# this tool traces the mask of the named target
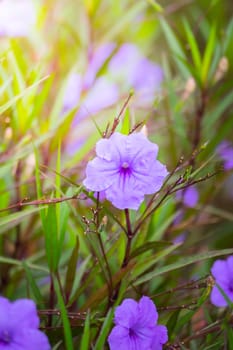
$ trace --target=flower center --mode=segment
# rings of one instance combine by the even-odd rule
[[[233,281],[231,281],[229,285],[229,291],[232,292],[233,292]]]
[[[6,345],[10,343],[11,341],[11,337],[8,331],[2,331],[0,334],[0,345]]]
[[[131,170],[130,165],[129,163],[125,161],[125,162],[122,163],[120,167],[120,172],[122,176],[123,174],[124,178],[127,174],[127,176],[131,174]]]
[[[125,169],[129,168],[129,164],[127,162],[123,162],[122,167],[124,169]]]

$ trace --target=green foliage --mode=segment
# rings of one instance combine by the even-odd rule
[[[232,314],[232,302],[221,287],[217,286],[229,305],[223,311],[212,305],[209,298],[214,283],[210,270],[213,261],[233,254],[232,222],[233,218],[231,190],[232,171],[223,172],[217,152],[218,145],[226,139],[232,142],[233,112],[232,72],[233,50],[233,21],[230,17],[231,1],[159,2],[152,0],[127,1],[99,0],[86,0],[79,2],[72,0],[42,1],[36,34],[30,33],[29,38],[1,38],[0,91],[0,278],[1,294],[13,299],[28,297],[35,301],[53,349],[93,349],[97,350],[108,349],[107,338],[113,326],[114,309],[127,297],[137,300],[144,294],[153,298],[159,312],[159,323],[168,326],[169,341],[163,349],[233,349]],[[148,197],[137,212],[131,211],[129,215],[133,233],[129,243],[129,231],[124,212],[116,209],[107,201],[101,201],[82,186],[87,162],[94,157],[94,145],[106,132],[106,138],[115,130],[126,135],[133,131],[140,131],[142,127],[151,140],[159,145],[159,158],[169,168],[170,175],[160,192]],[[116,43],[113,52],[98,69],[97,78],[111,79],[107,69],[108,62],[122,44],[129,42],[137,44],[143,54],[163,67],[164,80],[151,108],[137,108],[138,96],[136,91],[120,92],[118,102],[98,113],[89,113],[89,117],[77,119],[77,114],[82,108],[88,111],[87,97],[93,86],[84,85],[80,97],[68,111],[64,106],[67,83],[71,72],[84,77],[89,68],[92,49],[111,42]],[[177,191],[195,185],[199,194],[198,203],[192,207],[184,205],[184,192],[178,200]],[[99,91],[101,98],[107,92]],[[79,145],[72,150],[74,143]]]

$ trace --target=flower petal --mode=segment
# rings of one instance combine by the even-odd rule
[[[104,77],[99,77],[95,82],[92,88],[88,92],[76,117],[74,123],[75,126],[80,119],[84,118],[88,116],[93,115],[104,109],[109,107],[116,103],[119,95],[117,86]]]
[[[103,159],[97,158],[97,157],[88,163],[86,170],[86,178],[83,182],[84,186],[86,186],[89,190],[96,191],[100,191],[105,190],[110,186],[111,186],[113,182],[115,179],[116,174],[118,170],[115,165],[114,162],[109,162]]]
[[[119,326],[115,326],[112,330],[108,338],[108,342],[111,350],[130,349],[130,343],[129,330],[125,327]]]
[[[226,260],[227,266],[229,273],[230,276],[231,274],[231,279],[233,282],[233,256],[229,256]]]
[[[210,299],[212,304],[218,307],[223,307],[227,306],[227,302],[224,297],[221,293],[217,287],[218,286],[214,286],[211,292]],[[224,291],[225,293],[225,290]]]
[[[152,340],[151,349],[152,350],[162,350],[163,344],[165,344],[168,340],[168,334],[167,329],[165,326],[161,325],[156,325],[154,332],[154,336]]]
[[[139,320],[140,326],[145,327],[153,327],[156,325],[158,318],[158,314],[155,305],[152,300],[148,297],[147,296],[143,296],[140,300],[138,305],[139,307],[139,314],[138,318]]]
[[[132,175],[127,175],[125,176],[119,173],[113,177],[114,181],[105,191],[106,197],[116,208],[121,209],[130,209],[137,210],[144,199],[144,194],[141,189],[140,185]]]
[[[91,87],[91,86],[94,82],[96,76],[99,70],[103,65],[107,59],[111,54],[115,47],[115,43],[105,43],[96,50],[93,54],[89,61],[88,68],[84,78],[84,89],[87,89]]]
[[[134,44],[127,43],[122,45],[117,52],[112,58],[109,63],[108,69],[113,78],[120,82],[125,83],[125,87],[129,88],[133,87],[133,84],[135,79],[135,75],[137,71],[138,64],[142,57],[142,55],[139,50]]]
[[[138,166],[133,168],[137,170],[133,173],[138,182],[141,186],[141,190],[142,190],[144,194],[151,194],[157,192],[162,186],[166,177],[168,174],[168,172],[166,168],[163,164],[156,160],[151,166],[149,170],[147,171],[141,167],[141,168],[137,165]]]
[[[115,311],[115,316],[114,321],[116,325],[120,325],[120,326],[129,328],[133,326],[137,320],[138,318],[138,303],[132,299],[125,299],[120,306],[117,307]]]
[[[213,265],[211,269],[211,272],[215,279],[216,279],[217,283],[222,283],[227,285],[228,283],[231,279],[232,278],[231,271],[228,270],[227,262],[224,260],[216,260]]]
[[[35,303],[31,300],[27,299],[21,299],[14,301],[11,305],[10,311],[8,314],[9,316],[16,328],[20,326],[20,327],[25,328],[23,327],[37,329],[39,326],[39,317],[38,317]]]
[[[80,97],[82,90],[82,77],[81,75],[76,73],[71,73],[67,81],[65,90],[64,94],[63,103],[63,111],[66,112],[71,109],[75,107],[78,103],[80,99]]]
[[[4,325],[5,326],[9,324],[11,320],[9,318],[9,313],[11,306],[11,304],[8,299],[5,298],[0,296],[0,329],[2,329]]]
[[[20,345],[19,349],[28,350],[50,350],[51,348],[49,344],[48,340],[45,334],[37,329],[32,329],[26,328],[16,334],[13,340],[13,343]]]

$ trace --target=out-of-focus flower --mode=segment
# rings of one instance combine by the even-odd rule
[[[110,74],[113,78],[119,84],[120,88],[124,91],[129,91],[130,89],[134,89],[135,95],[135,102],[136,106],[146,108],[151,107],[154,101],[163,79],[163,72],[160,66],[157,65],[153,62],[144,57],[138,48],[138,47],[133,44],[127,43],[120,47],[118,51],[112,58],[109,63],[108,70]]]
[[[47,338],[45,334],[38,329],[39,325],[39,319],[37,314],[36,307],[33,301],[28,299],[20,299],[11,303],[8,299],[0,296],[0,350],[49,350],[50,346]]]
[[[216,282],[221,288],[230,300],[233,302],[233,256],[229,256],[226,260],[216,260],[213,265],[211,269],[211,272]],[[216,306],[221,307],[227,306],[227,302],[224,297],[221,293],[217,286],[214,286],[212,290],[210,298],[212,303]]]
[[[74,121],[74,125],[84,117],[97,113],[101,110],[112,106],[118,100],[119,96],[118,90],[116,86],[106,75],[97,77],[98,72],[112,52],[115,46],[112,43],[103,45],[90,55],[87,69],[85,74],[82,75],[77,73],[73,73],[69,76],[64,97],[63,107],[65,111],[72,109],[79,103],[81,104]]]
[[[36,22],[36,17],[37,17],[35,5],[32,0],[2,0],[0,3],[0,36],[13,37],[23,37],[29,35]]]
[[[97,157],[88,163],[86,170],[86,178],[83,183],[89,190],[101,192],[104,191],[106,198],[116,207],[120,209],[125,209],[127,208],[137,210],[144,199],[145,195],[157,192],[161,187],[168,173],[165,166],[156,159],[158,151],[158,146],[150,141],[141,133],[135,133],[127,136],[116,132],[108,139],[102,139],[96,143],[96,151]]]
[[[168,341],[167,328],[162,325],[157,325],[158,315],[155,305],[149,297],[144,296],[137,302],[132,299],[125,299],[120,306],[117,307],[115,311],[115,319],[114,317],[115,326],[112,330],[108,338],[108,342],[111,350],[138,350],[136,349],[145,350],[162,350],[162,346]]]
[[[226,171],[231,170],[233,169],[233,147],[230,142],[226,141],[223,141],[217,148],[217,152],[219,156],[222,160],[224,165],[224,168]]]
[[[193,185],[179,191],[177,191],[176,195],[177,199],[182,201],[185,206],[191,208],[195,207],[199,199],[199,195],[196,186]]]
[[[87,69],[84,75],[73,73],[69,77],[66,90],[64,96],[64,110],[68,110],[74,108],[80,101],[80,107],[75,119],[74,123],[77,123],[81,118],[98,113],[100,111],[113,105],[119,101],[120,97],[134,88],[136,105],[140,107],[151,107],[159,88],[163,78],[163,73],[161,68],[150,60],[146,59],[134,44],[126,44],[122,45],[109,61],[104,74],[98,75],[101,68],[113,52],[115,44],[110,43],[101,46],[90,56]]]

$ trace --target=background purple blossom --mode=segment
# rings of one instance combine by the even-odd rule
[[[218,146],[217,151],[217,152],[219,156],[222,160],[224,165],[224,168],[226,171],[231,170],[233,169],[233,147],[231,143],[227,141],[224,141]]]
[[[34,2],[31,0],[2,0],[0,3],[0,36],[13,37],[22,37],[30,35],[31,32],[36,22],[36,10]]]
[[[176,196],[178,200],[182,201],[183,205],[187,207],[192,208],[196,206],[198,202],[199,198],[199,194],[197,189],[195,185],[193,185],[186,188],[176,192]]]

